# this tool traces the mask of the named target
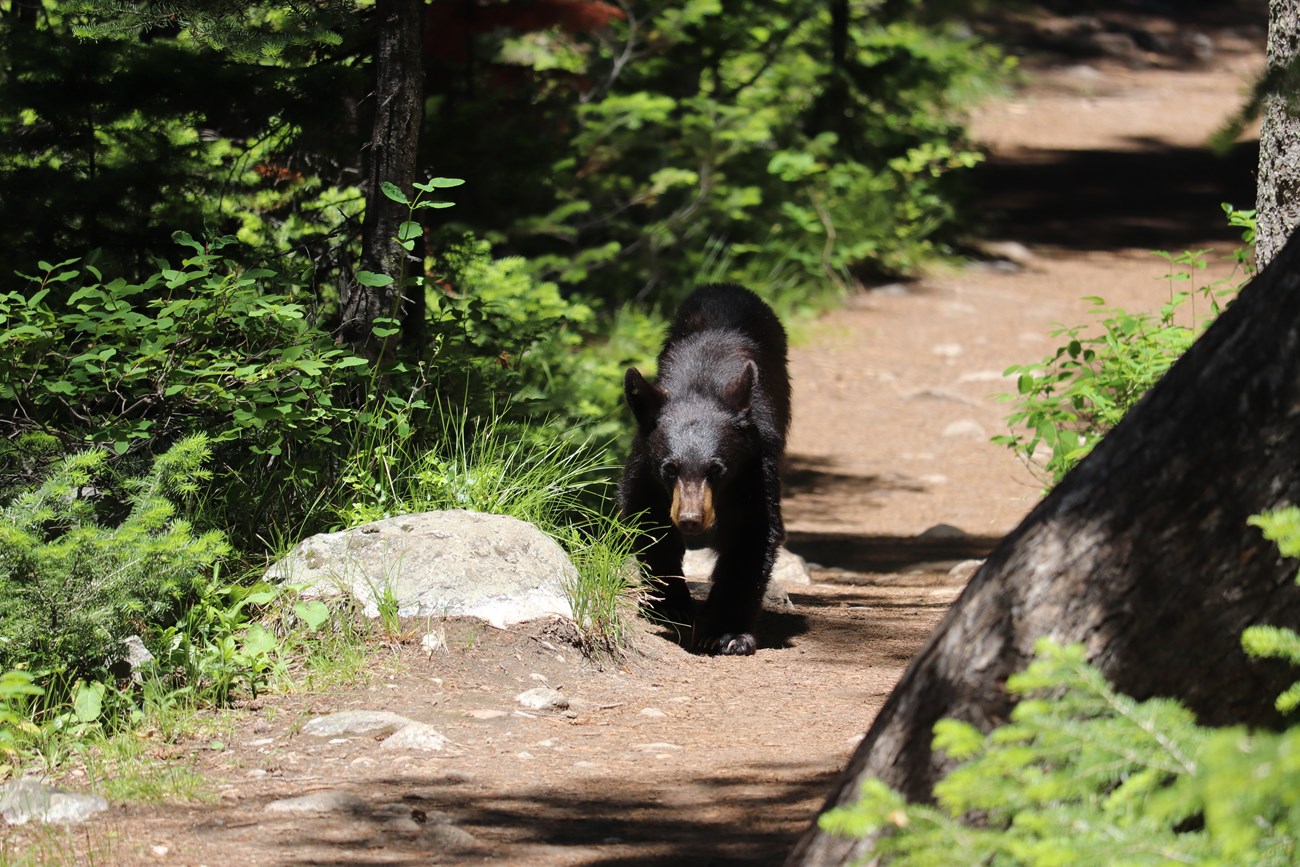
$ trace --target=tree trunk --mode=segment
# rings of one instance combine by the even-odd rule
[[[375,320],[382,317],[400,318],[402,303],[419,303],[414,299],[404,299],[401,281],[405,252],[396,241],[399,226],[408,217],[407,207],[384,196],[380,183],[390,181],[409,195],[414,181],[420,128],[423,117],[423,80],[421,46],[423,0],[377,0],[375,10],[378,33],[378,49],[376,58],[375,115],[370,148],[362,238],[361,270],[393,277],[391,285],[375,287],[353,283],[342,302],[341,336],[361,352],[376,358],[382,354],[386,341],[376,339],[371,332]]]
[[[1258,220],[1255,258],[1262,269],[1283,245],[1300,220],[1300,119],[1288,112],[1288,103],[1294,104],[1298,96],[1293,92],[1267,96],[1260,136],[1260,154],[1256,206]],[[1300,46],[1300,4],[1295,0],[1270,0],[1267,57],[1270,70],[1284,67],[1294,59]],[[1284,76],[1283,80],[1292,80],[1295,76]]]
[[[1293,239],[1136,407],[993,552],[902,677],[839,781],[826,807],[854,802],[863,780],[877,776],[915,801],[926,800],[948,765],[931,750],[932,726],[942,717],[956,717],[986,730],[1007,720],[1012,703],[1004,688],[1007,676],[1027,665],[1038,636],[1085,645],[1090,659],[1121,691],[1138,698],[1173,696],[1185,701],[1206,724],[1277,725],[1273,700],[1295,677],[1283,663],[1248,660],[1240,648],[1240,632],[1250,624],[1300,622],[1300,589],[1295,586],[1296,561],[1285,559],[1246,522],[1253,513],[1300,502],[1300,240]],[[847,864],[871,852],[871,841],[847,841],[812,827],[800,840],[787,865]]]

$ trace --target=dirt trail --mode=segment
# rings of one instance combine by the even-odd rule
[[[1247,205],[1251,178],[1232,177],[1231,164],[1211,162],[1195,147],[1236,106],[1242,85],[1258,67],[1262,33],[1216,32],[1218,54],[1207,69],[1176,71],[1101,63],[1034,70],[1024,92],[979,114],[974,135],[994,147],[986,201],[999,237],[1032,244],[1033,257],[1020,269],[995,262],[859,295],[842,311],[801,329],[791,358],[796,400],[786,511],[792,547],[815,564],[813,586],[791,588],[794,613],[765,616],[758,655],[744,659],[694,657],[648,633],[626,663],[602,670],[580,659],[560,635],[448,623],[448,652],[426,656],[412,643],[380,656],[364,684],[322,694],[268,697],[227,716],[219,750],[198,740],[155,750],[179,764],[196,760],[215,798],[208,802],[123,805],[62,837],[29,829],[11,829],[0,852],[13,855],[34,844],[62,864],[71,856],[97,864],[417,864],[487,862],[518,864],[777,864],[809,821],[886,694],[962,586],[948,566],[984,551],[1031,509],[1040,486],[1006,451],[988,443],[1007,411],[992,396],[1011,387],[1001,371],[1050,352],[1046,323],[1082,321],[1090,294],[1133,308],[1153,308],[1168,296],[1161,264],[1147,248],[1227,247],[1232,234],[1214,221],[1220,199]],[[436,726],[453,744],[442,753],[383,751],[375,738],[319,739],[300,732],[304,721],[322,713],[353,708],[393,711]],[[330,792],[356,796],[351,810],[332,813],[267,813],[275,799]],[[515,694],[544,683],[570,697],[569,711],[521,712]]]

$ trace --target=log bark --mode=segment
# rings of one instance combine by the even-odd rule
[[[1275,93],[1266,97],[1260,135],[1260,152],[1256,204],[1257,220],[1256,259],[1260,267],[1266,265],[1284,244],[1300,220],[1300,119],[1293,115],[1298,97],[1295,93]],[[1268,68],[1273,71],[1282,69],[1294,61],[1300,48],[1300,4],[1295,0],[1270,0],[1267,51]],[[1281,78],[1287,83],[1295,80],[1294,74]]]
[[[421,46],[423,0],[377,0],[375,8],[378,48],[376,56],[375,115],[368,162],[365,215],[363,220],[361,269],[395,278],[389,286],[373,287],[352,283],[341,303],[342,311],[340,335],[359,351],[376,358],[383,352],[383,342],[374,338],[370,329],[378,317],[399,317],[404,299],[400,280],[405,252],[396,241],[399,226],[408,216],[407,207],[385,197],[379,185],[388,180],[410,195],[415,177],[420,128],[423,120],[423,76]]]
[[[1182,698],[1206,724],[1277,725],[1273,700],[1294,678],[1294,671],[1279,663],[1248,660],[1240,647],[1240,634],[1247,625],[1300,623],[1300,590],[1295,586],[1296,566],[1245,522],[1250,515],[1300,501],[1300,241],[1293,239],[1119,425],[997,546],[902,677],[829,797],[826,808],[855,801],[862,782],[876,776],[915,801],[927,800],[948,766],[931,748],[932,726],[943,716],[964,719],[986,730],[1005,721],[1013,704],[1003,688],[1008,675],[1025,667],[1039,635],[1086,646],[1089,657],[1121,691],[1140,699],[1158,695]],[[843,840],[821,832],[814,824],[798,843],[787,865],[840,865],[869,856],[872,842]]]

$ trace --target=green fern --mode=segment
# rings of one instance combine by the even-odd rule
[[[104,502],[113,502],[106,473],[107,451],[93,449],[52,463],[42,484],[16,496],[0,512],[0,597],[6,601],[0,612],[0,670],[23,664],[80,674],[101,668],[121,654],[120,639],[158,623],[191,588],[192,584],[229,552],[221,532],[196,533],[190,523],[178,513],[178,503],[196,494],[198,484],[206,478],[207,440],[199,436],[183,439],[155,461],[148,475],[124,483],[126,516],[112,526],[98,513]]]
[[[1257,624],[1243,631],[1242,644],[1247,653],[1253,657],[1281,659],[1300,667],[1300,635],[1288,628]],[[1265,538],[1275,543],[1283,556],[1290,558],[1300,557],[1300,508],[1292,506],[1251,517],[1247,523],[1260,528]],[[1290,713],[1300,706],[1300,681],[1296,681],[1276,699],[1275,705],[1281,713]],[[1300,573],[1296,580],[1300,584]]]
[[[1207,865],[1294,865],[1300,836],[1300,729],[1277,734],[1201,728],[1189,710],[1166,698],[1139,702],[1116,692],[1086,660],[1082,646],[1060,647],[1044,639],[1030,668],[1008,680],[1008,691],[1022,697],[1009,724],[985,734],[965,723],[947,719],[936,725],[934,747],[962,763],[935,786],[936,806],[910,804],[878,780],[867,781],[860,802],[828,812],[819,821],[825,831],[846,836],[881,835],[873,852],[881,864],[932,867],[943,865],[1031,865],[1035,867],[1190,864]]]

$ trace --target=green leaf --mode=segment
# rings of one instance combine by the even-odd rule
[[[83,723],[88,723],[96,721],[102,713],[105,684],[98,682],[78,683],[73,701],[73,710],[78,720]]]
[[[425,186],[427,191],[437,188],[450,188],[457,187],[465,183],[465,179],[438,177],[429,179]]]
[[[294,606],[294,611],[310,631],[315,631],[329,619],[329,610],[325,603],[320,600],[298,601]]]
[[[250,592],[242,598],[242,602],[247,605],[262,606],[268,604],[276,599],[280,594],[280,589],[263,585],[264,589]]]
[[[390,285],[394,282],[394,278],[388,275],[363,270],[356,272],[355,277],[358,283],[365,286],[374,287],[382,287]]]
[[[245,655],[254,658],[268,656],[277,646],[277,640],[274,634],[265,629],[259,624],[255,623],[249,626],[242,643],[242,650]]]
[[[386,197],[395,202],[406,205],[411,203],[403,191],[393,183],[388,181],[381,182],[381,190]]]

